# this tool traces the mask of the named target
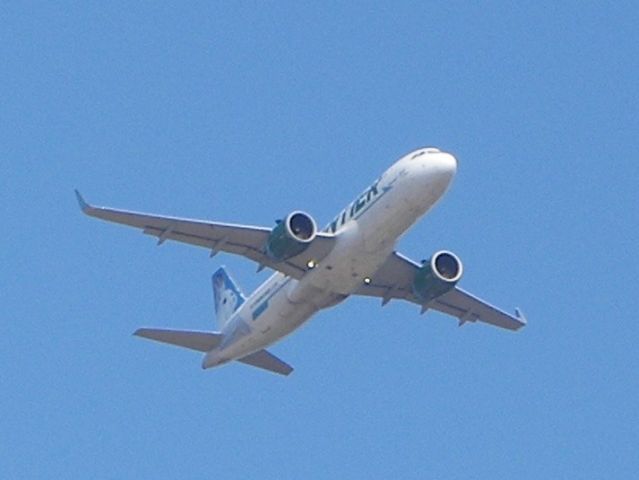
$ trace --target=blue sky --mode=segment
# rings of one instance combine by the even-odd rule
[[[0,202],[2,210],[0,361],[0,477],[5,478],[425,478],[628,478],[639,469],[639,403],[638,164],[639,9],[634,2],[484,3],[244,2],[176,4],[116,2],[20,3],[0,8]],[[523,307],[530,325],[517,335],[479,324],[458,328],[454,320],[433,313],[421,318],[415,306],[356,298],[323,313],[272,350],[297,368],[287,379],[238,364],[203,373],[198,354],[130,337],[139,325],[205,329],[214,327],[210,274],[223,263],[248,292],[267,277],[247,261],[169,242],[160,248],[138,232],[81,216],[72,193],[77,186],[91,202],[151,212],[265,225],[295,209],[305,209],[322,225],[403,153],[423,145],[436,145],[457,155],[460,167],[453,186],[441,203],[400,241],[400,250],[418,260],[443,247],[455,251],[466,264],[462,286],[507,309]]]

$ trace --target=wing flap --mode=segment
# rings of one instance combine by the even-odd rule
[[[271,231],[269,228],[256,226],[233,224],[150,214],[93,206],[87,203],[76,189],[76,194],[80,207],[85,214],[100,219],[141,229],[144,233],[158,238],[158,245],[170,240],[210,249],[212,255],[220,251],[242,256],[299,280],[307,272],[309,259],[319,263],[331,251],[335,243],[335,236],[320,232],[304,252],[283,262],[275,262],[264,253],[264,247]]]
[[[152,340],[202,352],[208,352],[219,345],[223,337],[221,333],[193,331],[147,328],[140,328],[134,332],[134,335]]]
[[[266,350],[262,349],[238,360],[239,362],[276,373],[287,376],[293,371],[292,367]]]

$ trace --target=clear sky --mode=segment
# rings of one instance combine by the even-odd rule
[[[55,2],[14,2],[0,6],[0,194],[2,237],[0,252],[0,478],[264,478],[364,478],[448,479],[631,478],[639,468],[639,257],[638,253],[639,11],[636,2],[446,2],[435,3],[301,2]],[[157,213],[265,225],[295,209],[307,210],[323,225],[399,156],[427,144],[455,153],[459,161],[458,175],[444,200],[400,241],[399,250],[418,260],[441,248],[453,249],[465,263],[463,287],[510,311],[520,305],[530,325],[517,334],[478,324],[458,328],[455,320],[433,313],[421,317],[416,306],[356,297],[322,314],[271,350],[297,368],[287,379],[239,364],[204,372],[195,353],[131,337],[139,326],[209,329],[214,328],[210,274],[224,263],[248,293],[268,276],[246,260],[169,242],[160,247],[137,231],[81,216],[72,191],[77,187],[94,203]]]

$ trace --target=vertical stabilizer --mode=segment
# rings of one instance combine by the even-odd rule
[[[244,302],[245,298],[241,290],[228,274],[223,266],[213,274],[212,281],[217,321],[220,330],[233,314]]]

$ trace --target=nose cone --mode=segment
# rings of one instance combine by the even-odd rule
[[[448,181],[452,180],[456,172],[457,168],[457,160],[452,154],[441,152],[434,155],[432,159],[432,167],[437,173],[443,177],[448,179]]]
[[[455,157],[449,153],[438,151],[422,157],[420,175],[423,180],[429,185],[441,194],[446,190],[452,181],[457,169],[457,161]]]
[[[449,187],[455,175],[457,168],[457,159],[452,155],[446,152],[436,151],[423,156],[420,163],[414,171],[415,175],[415,181],[414,185],[417,190],[414,195],[419,205],[433,205],[445,192]]]

